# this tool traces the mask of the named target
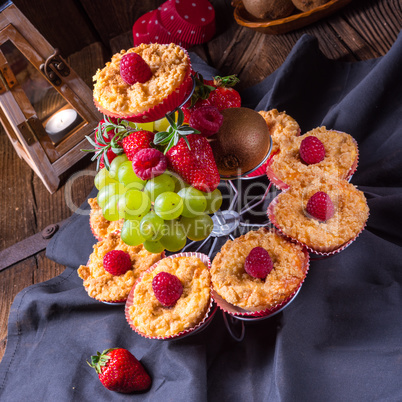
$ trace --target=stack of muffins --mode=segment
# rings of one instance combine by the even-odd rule
[[[356,170],[358,162],[358,147],[356,141],[348,134],[323,127],[318,127],[300,136],[285,136],[279,137],[277,153],[269,160],[266,172],[270,181],[283,191],[273,200],[268,209],[268,216],[272,224],[284,235],[307,248],[312,253],[323,255],[329,255],[340,251],[353,242],[365,227],[369,214],[369,210],[364,194],[348,181]],[[331,213],[324,219],[318,219],[309,214],[307,205],[312,197],[318,193],[325,193],[329,204],[320,207],[331,208]],[[319,146],[322,151],[322,157],[320,161],[306,162],[302,156],[302,145],[308,137],[314,137],[314,141],[306,141]]]
[[[269,128],[273,143],[273,152],[265,167],[267,175],[271,182],[282,191],[269,205],[268,216],[275,229],[271,230],[264,228],[250,232],[224,245],[213,261],[211,270],[213,289],[213,296],[220,308],[232,315],[247,317],[258,317],[271,315],[292,300],[297,293],[306,276],[309,264],[309,252],[321,255],[328,255],[339,252],[353,242],[364,228],[370,212],[364,194],[348,181],[355,171],[358,163],[358,149],[356,141],[348,134],[319,127],[301,136],[299,126],[296,121],[285,113],[274,110],[259,112],[264,118]],[[267,251],[271,260],[271,269],[265,277],[255,277],[247,272],[247,261],[253,249],[262,248]],[[308,152],[321,154],[320,160],[306,161],[299,155],[306,150],[300,151],[302,142],[305,146],[310,142]],[[312,140],[303,141],[308,137],[316,137]],[[312,210],[318,217],[308,212]],[[319,216],[324,210],[324,217]]]
[[[348,134],[320,127],[300,136],[299,124],[285,113],[275,110],[259,112],[268,124],[273,143],[273,152],[265,167],[267,176],[282,192],[270,203],[268,215],[275,229],[262,228],[226,242],[211,264],[207,256],[199,253],[184,253],[166,257],[164,253],[154,254],[147,252],[142,245],[133,247],[122,243],[119,234],[121,222],[110,223],[102,218],[96,200],[90,200],[92,210],[90,220],[92,230],[98,241],[87,265],[79,267],[78,274],[84,281],[84,287],[90,296],[103,302],[125,302],[126,319],[133,330],[142,336],[153,339],[172,339],[190,334],[206,325],[214,315],[213,300],[224,311],[232,315],[256,319],[271,315],[289,303],[298,292],[307,274],[310,258],[309,252],[326,255],[341,251],[355,239],[364,228],[369,212],[364,194],[347,181],[357,168],[358,152],[356,141]],[[100,111],[110,116],[144,122],[156,120],[179,104],[187,92],[191,66],[187,53],[176,45],[142,44],[138,47],[114,55],[111,62],[95,74],[94,100]],[[119,64],[123,55],[130,52],[138,53],[151,68],[152,76],[146,83],[129,85],[122,80],[119,74]],[[124,252],[129,255],[130,267],[122,274],[114,275],[105,268],[105,256],[112,251]],[[322,155],[320,160],[305,162],[299,149],[311,141]],[[315,201],[312,214],[310,206],[318,193],[331,207],[331,214],[326,214],[327,205],[322,206],[322,199]],[[162,295],[167,287],[171,296]],[[324,218],[320,216],[324,208]]]

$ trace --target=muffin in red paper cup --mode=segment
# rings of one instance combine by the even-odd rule
[[[162,24],[174,37],[178,38],[189,46],[204,43],[212,39],[215,33],[215,11],[211,3],[206,0],[181,1],[169,0],[162,4],[160,8],[160,20]]]
[[[245,317],[267,317],[282,308],[292,300],[299,290],[307,274],[309,263],[309,255],[305,248],[290,241],[273,230],[262,228],[256,231],[251,231],[233,240],[228,240],[212,261],[211,274],[214,300],[220,309],[234,316]]]
[[[140,123],[150,122],[158,120],[174,110],[184,101],[192,84],[190,59],[186,50],[179,46],[172,43],[166,45],[155,43],[143,44],[136,47],[116,53],[103,69],[98,69],[94,77],[94,87],[93,91],[94,103],[100,112],[109,116]],[[123,59],[122,69],[119,68]]]
[[[134,24],[132,29],[134,46],[138,46],[142,43],[150,43],[150,41],[148,29],[148,24],[150,19],[155,15],[156,11],[157,10],[153,10],[146,13],[136,20]]]
[[[345,180],[315,178],[311,177],[311,183],[305,187],[294,186],[278,195],[269,205],[267,213],[271,222],[283,235],[304,246],[311,252],[321,255],[330,255],[340,252],[353,242],[365,228],[369,215],[369,210],[364,193]]]
[[[92,233],[97,240],[100,241],[106,238],[110,233],[115,231],[121,229],[124,221],[123,219],[116,221],[109,221],[104,218],[100,207],[97,202],[97,198],[89,198],[88,202],[91,208],[89,219],[90,228]]]
[[[173,255],[162,259],[149,269],[137,280],[128,297],[125,309],[126,318],[131,328],[141,336],[151,339],[171,340],[184,337],[202,329],[210,322],[214,313],[211,291],[211,279],[209,270],[210,264],[209,258],[205,254],[188,252]]]
[[[267,176],[276,186],[283,190],[295,185],[307,185],[311,177],[325,176],[348,180],[356,170],[358,162],[358,146],[352,135],[334,130],[327,130],[326,127],[318,127],[301,136],[297,136],[285,144],[281,143],[280,152],[272,159],[267,167]]]
[[[282,146],[286,146],[286,143],[293,140],[293,138],[300,135],[300,128],[298,123],[290,116],[284,112],[280,112],[276,109],[270,109],[272,110],[258,112],[264,119],[267,123],[272,141],[272,148],[271,153],[267,161],[263,165],[247,176],[248,177],[255,177],[263,175],[268,175],[267,170],[273,158],[279,153]],[[285,183],[281,183],[275,184],[275,177],[272,181],[278,188],[287,187]]]
[[[89,296],[99,301],[107,303],[120,303],[126,301],[129,293],[137,278],[157,261],[164,257],[164,252],[155,254],[147,251],[142,245],[134,246],[129,246],[122,241],[120,237],[120,231],[110,233],[104,240],[95,244],[87,265],[81,265],[78,269],[78,275],[83,281],[83,285]]]

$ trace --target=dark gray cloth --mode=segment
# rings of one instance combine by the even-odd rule
[[[402,34],[384,57],[364,62],[348,63],[327,60],[320,52],[316,38],[303,36],[280,68],[260,84],[241,93],[244,107],[284,110],[298,121],[303,132],[322,125],[352,134],[358,142],[360,153],[358,170],[351,181],[366,193],[371,212],[367,228],[352,245],[337,255],[312,261],[309,272],[298,296],[283,312],[266,320],[246,324],[245,339],[238,343],[230,336],[219,311],[204,332],[180,340],[167,342],[144,339],[131,330],[125,320],[123,306],[110,306],[99,303],[88,297],[76,272],[78,265],[85,263],[95,241],[90,232],[87,215],[75,215],[50,243],[47,252],[47,257],[68,266],[63,274],[47,282],[31,286],[18,294],[11,308],[6,352],[0,367],[0,401],[91,401],[95,400],[196,401],[344,401],[370,400],[402,401],[401,375],[402,371],[402,234],[402,174]],[[107,391],[100,383],[94,370],[85,363],[88,357],[97,351],[116,346],[127,348],[143,363],[153,378],[152,388],[147,393],[127,396]],[[193,68],[208,76],[215,73],[192,53]]]

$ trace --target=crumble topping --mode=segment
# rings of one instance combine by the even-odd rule
[[[210,304],[210,299],[211,283],[209,270],[198,257],[188,257],[166,258],[162,259],[152,271],[145,273],[141,280],[134,288],[133,303],[129,309],[129,315],[135,327],[141,332],[149,336],[159,336],[166,337],[174,335],[193,327],[203,320]],[[152,280],[158,273],[163,271],[177,276],[183,286],[183,292],[181,296],[173,307],[165,307],[159,302],[154,294],[152,287]]]
[[[93,78],[95,83],[93,93],[94,99],[102,107],[110,112],[125,115],[133,115],[141,113],[160,103],[183,83],[188,74],[190,66],[189,58],[186,52],[180,47],[172,43],[168,45],[161,45],[156,43],[143,45],[116,53],[103,69],[98,69]],[[149,66],[152,72],[152,77],[144,83],[137,82],[131,86],[124,82],[120,75],[120,61],[123,55],[130,52],[134,52],[140,55]]]
[[[306,275],[308,257],[301,246],[287,240],[275,232],[262,227],[257,231],[251,231],[235,239],[227,241],[220,251],[213,260],[211,270],[211,276],[213,288],[220,296],[230,303],[249,311],[258,311],[274,307],[292,295],[299,287]],[[245,260],[251,250],[256,247],[261,247],[268,251],[273,263],[273,269],[264,280],[255,278],[246,273],[244,268]]]
[[[147,251],[142,244],[137,246],[128,246],[121,240],[120,234],[112,233],[106,238],[93,246],[93,253],[91,254],[87,265],[81,265],[78,269],[78,274],[80,278],[84,280],[83,284],[89,296],[101,301],[121,301],[127,299],[129,293],[137,278],[146,270],[162,258],[163,253],[154,254]],[[111,274],[104,270],[103,265],[103,258],[110,250],[122,250],[128,253],[130,256],[132,268],[122,275],[116,276]]]

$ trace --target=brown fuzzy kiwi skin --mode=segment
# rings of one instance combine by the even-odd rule
[[[243,4],[245,9],[253,16],[260,19],[265,19],[274,20],[282,18],[289,16],[293,12],[295,8],[291,0],[243,0]]]
[[[312,10],[320,6],[329,2],[329,0],[292,0],[293,3],[295,7],[299,10],[304,12]]]
[[[208,138],[212,149],[219,173],[223,176],[234,176],[248,172],[260,163],[264,158],[269,150],[270,142],[270,137],[268,127],[263,117],[257,112],[252,109],[241,107],[239,108],[230,108],[226,109],[221,112],[224,118],[218,133]]]

